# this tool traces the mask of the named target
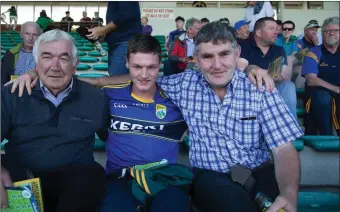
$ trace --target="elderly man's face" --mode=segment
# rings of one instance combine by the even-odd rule
[[[29,25],[26,25],[22,33],[20,34],[24,42],[24,45],[29,48],[33,48],[35,42],[39,35],[39,33],[37,27]]]
[[[39,48],[39,53],[38,62],[36,66],[38,72],[39,78],[46,87],[52,91],[54,95],[56,95],[67,87],[71,81],[72,77],[75,73],[78,62],[73,66],[72,45],[70,41],[64,40],[59,40],[57,41],[52,41],[46,42],[41,44]]]
[[[235,51],[230,42],[224,43],[219,43],[215,45],[211,42],[206,43],[202,43],[198,45],[199,51],[195,55],[195,59],[203,74],[206,80],[211,86],[216,88],[225,87],[231,80],[234,74],[237,60],[238,60],[240,51],[239,50]]]
[[[330,25],[326,25],[323,30],[322,35],[324,42],[331,46],[333,46],[339,44],[339,25],[335,24],[328,24]]]

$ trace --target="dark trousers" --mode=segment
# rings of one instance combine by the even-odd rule
[[[259,210],[254,201],[254,198],[257,192],[262,191],[274,201],[279,194],[279,189],[277,184],[273,165],[270,165],[253,171],[253,177],[255,178],[256,182],[251,192],[249,192],[243,188],[239,183],[233,182],[228,174],[194,168],[195,178],[193,184],[193,205],[201,212],[238,212],[242,211],[251,212],[258,212]]]
[[[136,212],[136,207],[144,207],[133,195],[129,182],[132,178],[131,175],[123,178],[119,179],[115,177],[110,177],[107,179],[105,196],[103,201],[101,205],[101,212]],[[162,212],[190,212],[191,204],[189,197],[184,191],[179,188],[175,187],[169,187],[163,190],[151,199],[150,207],[141,211]]]
[[[99,164],[95,162],[91,164],[77,165],[71,165],[60,170],[51,172],[31,172],[35,178],[40,178],[42,190],[44,206],[44,211],[49,212],[92,212],[96,211],[103,197],[105,189],[105,173],[103,168]],[[18,181],[27,179],[27,171],[19,164],[14,167],[7,167],[13,165],[13,161],[9,162],[4,159],[2,163],[10,172],[13,181]]]
[[[308,135],[333,135],[332,114],[332,97],[331,92],[323,89],[317,90],[319,89],[315,89],[310,93],[311,101],[310,108],[310,112],[306,113],[304,122],[305,124],[305,134]]]

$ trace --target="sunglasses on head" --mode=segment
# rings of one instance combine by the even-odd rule
[[[293,28],[284,28],[281,30],[285,31],[288,30],[289,31],[293,31],[295,29]]]
[[[311,20],[311,22],[310,20],[308,24],[317,24],[319,23],[315,20]]]

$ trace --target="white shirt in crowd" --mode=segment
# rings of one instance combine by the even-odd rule
[[[247,7],[245,11],[245,19],[246,21],[250,21],[249,27],[249,31],[252,32],[255,24],[258,19],[265,17],[273,17],[275,14],[273,9],[270,3],[271,2],[265,1],[261,10],[258,14],[254,15],[254,7],[250,6]]]

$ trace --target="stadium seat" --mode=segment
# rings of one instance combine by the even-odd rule
[[[297,95],[301,95],[304,94],[305,90],[304,88],[296,88],[296,91]]]
[[[296,110],[297,116],[301,116],[305,114],[305,109],[303,108],[297,108]]]
[[[76,47],[83,47],[85,45],[82,43],[75,43]]]
[[[86,64],[79,64],[76,69],[76,70],[80,70],[78,71],[83,70],[87,70],[91,68],[91,66]]]
[[[93,47],[95,46],[91,43],[86,43],[83,45]]]
[[[108,76],[109,75],[98,73],[86,73],[82,74],[79,74],[79,77],[86,78],[96,78]]]
[[[95,57],[79,57],[79,61],[81,62],[90,63],[94,63],[99,61],[99,59]]]
[[[168,57],[168,54],[165,52],[163,52],[162,55],[163,58]]]
[[[101,60],[101,62],[105,62],[106,64],[108,61],[108,57],[102,57]]]
[[[102,56],[100,52],[98,51],[90,51],[92,52],[88,52],[88,54],[89,56],[100,57]]]
[[[3,152],[5,144],[9,141],[6,139],[4,139],[1,143],[1,149]]]
[[[298,195],[298,211],[301,212],[339,212],[340,210],[340,203],[339,205],[340,196],[339,194],[334,192],[316,191],[300,191]]]
[[[312,148],[317,151],[339,151],[340,149],[340,137],[336,136],[304,136],[300,139],[304,140],[305,145],[306,145]]]
[[[91,67],[95,70],[102,71],[107,71],[108,69],[108,64],[96,64]]]
[[[99,139],[99,138],[96,134],[95,137],[94,150],[105,150],[105,142]]]
[[[304,148],[304,141],[300,139],[298,139],[294,141],[293,144],[297,151],[299,151],[299,152],[303,150]]]
[[[89,41],[84,39],[80,39],[82,40],[77,40],[78,43],[85,43],[83,44],[88,43],[89,43]]]
[[[88,47],[82,46],[84,47],[77,47],[78,50],[83,51],[90,51],[94,49],[92,47]]]
[[[1,45],[2,46],[6,47],[5,46],[13,47],[15,45],[11,42],[2,42]]]
[[[2,50],[9,50],[15,46],[4,46],[3,45]]]
[[[86,52],[78,51],[78,56],[84,56],[88,54]]]

